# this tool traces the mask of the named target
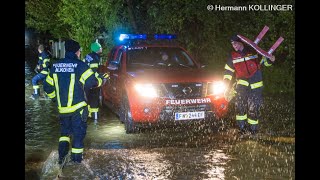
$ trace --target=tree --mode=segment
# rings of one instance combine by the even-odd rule
[[[72,0],[30,0],[26,2],[27,16],[26,24],[40,31],[49,31],[57,37],[70,37],[78,41],[81,45],[85,54],[89,52],[89,45],[100,35],[102,30],[108,37],[104,40],[106,48],[104,52],[108,52],[111,47],[116,43],[116,38],[121,33],[145,33],[149,34],[158,33],[174,33],[178,35],[178,41],[197,59],[213,70],[222,70],[227,57],[232,47],[230,45],[230,37],[237,32],[251,39],[255,38],[262,28],[266,25],[270,27],[269,32],[259,44],[263,49],[269,49],[272,44],[281,36],[285,39],[281,46],[276,50],[275,54],[277,58],[276,65],[267,71],[266,81],[272,85],[282,84],[281,88],[272,88],[272,90],[281,89],[292,89],[294,92],[295,60],[295,15],[294,11],[210,11],[206,9],[209,4],[206,0],[183,0],[179,1],[161,0],[125,0],[121,1],[113,0],[77,0],[76,2]],[[251,4],[268,5],[275,4],[270,0],[251,0],[247,1],[237,0],[217,0],[213,4],[224,6],[247,6]],[[295,0],[278,0],[276,4],[290,4],[295,6]],[[272,79],[272,74],[276,74],[280,77],[277,82]]]
[[[68,33],[71,29],[70,30],[71,27],[66,24],[64,24],[60,18],[56,15],[59,11],[59,5],[61,4],[61,0],[29,0],[25,2],[26,12],[26,17],[25,22],[27,26],[27,27],[35,29],[40,32],[46,32],[50,33],[53,37],[58,38],[63,38],[68,37]]]
[[[117,13],[120,9],[122,3],[114,0],[113,1],[107,0],[103,1],[99,0],[78,0],[76,3],[72,0],[62,0],[62,2],[58,16],[63,22],[71,27],[71,31],[69,33],[69,37],[76,39],[80,43],[83,48],[84,54],[89,53],[90,49],[89,48],[90,44],[101,34],[101,29],[105,29],[107,32],[110,38],[112,38],[112,33],[117,26],[119,25]]]

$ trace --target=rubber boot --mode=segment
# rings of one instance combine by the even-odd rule
[[[58,153],[59,151],[59,162],[58,162],[61,166],[64,162],[65,161],[67,160],[65,159],[68,153],[69,149],[69,143],[67,142],[59,142]]]
[[[246,133],[245,124],[246,123],[245,120],[237,120],[237,123],[239,127],[239,131],[238,134],[240,135],[244,135]]]
[[[258,125],[256,124],[252,125],[250,125],[250,134],[252,135],[256,135],[258,131]]]
[[[98,127],[98,112],[93,112],[92,115],[94,117],[92,117],[94,120],[95,129],[99,128]]]
[[[31,97],[34,101],[35,100],[39,98],[40,94],[40,89],[39,88],[35,88],[34,91],[34,92]]]
[[[71,153],[71,159],[74,163],[78,164],[76,163],[81,163],[83,159],[83,154],[81,153]]]

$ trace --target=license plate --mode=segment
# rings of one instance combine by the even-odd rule
[[[204,111],[201,111],[197,112],[185,112],[175,113],[175,120],[181,120],[196,119],[203,119],[205,117],[205,113]]]

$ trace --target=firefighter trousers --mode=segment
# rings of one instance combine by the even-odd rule
[[[69,151],[70,141],[72,146],[71,153],[71,160],[77,162],[81,162],[83,158],[84,139],[86,134],[87,126],[88,107],[86,106],[76,111],[76,112],[69,116],[64,116],[60,115],[60,133],[61,135],[59,139],[59,149],[58,147],[59,155],[59,164],[65,158]]]
[[[263,102],[262,91],[262,87],[257,88],[253,89],[252,90],[250,86],[246,86],[239,84],[241,85],[237,85],[236,90],[237,94],[235,100],[236,116],[236,120],[239,127],[240,131],[245,131],[247,127],[248,125],[251,132],[256,132],[258,129],[258,124],[260,119],[261,109]]]
[[[39,73],[35,75],[32,79],[32,83],[34,91],[34,94],[40,94],[38,83],[40,81],[44,81],[47,75],[45,74]]]
[[[92,90],[91,88],[87,97],[88,98],[89,110],[89,117],[92,117],[94,120],[98,120],[99,103],[100,88],[93,88]]]

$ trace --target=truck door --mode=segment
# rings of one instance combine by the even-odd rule
[[[110,93],[110,97],[112,102],[114,106],[119,107],[120,103],[121,95],[121,82],[122,78],[121,76],[122,68],[121,59],[123,54],[123,50],[121,49],[119,49],[117,54],[116,55],[114,60],[112,61],[110,61],[108,68],[110,72],[110,87],[109,89]]]

